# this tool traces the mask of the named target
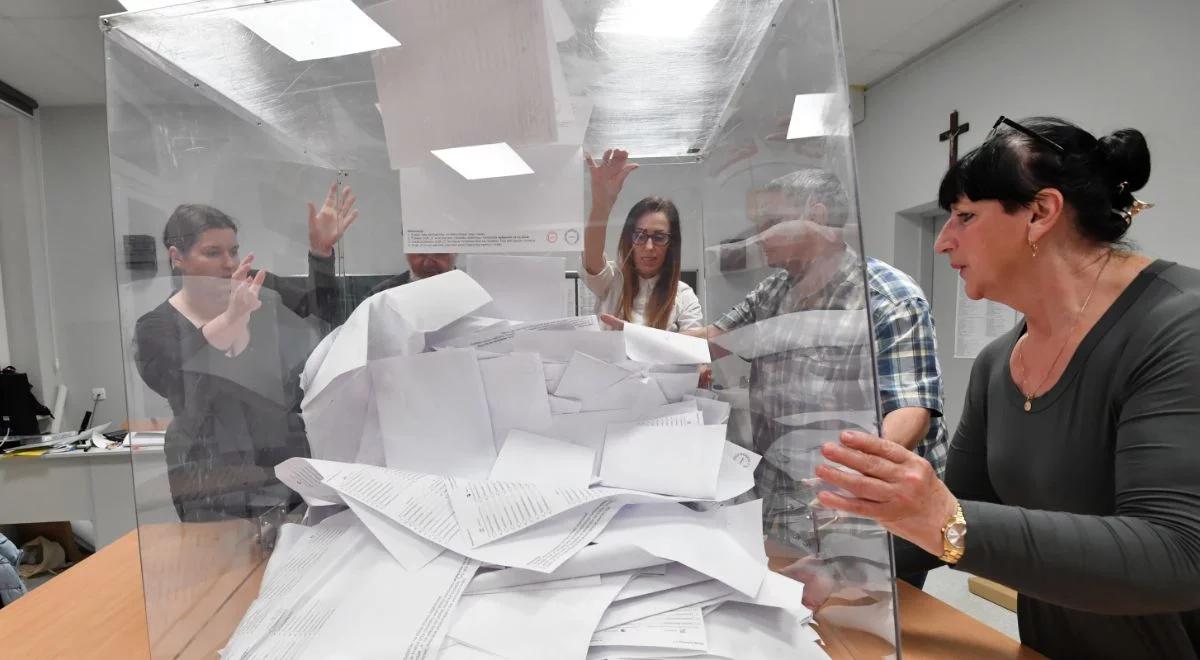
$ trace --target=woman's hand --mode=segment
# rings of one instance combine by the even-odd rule
[[[840,435],[840,443],[827,443],[821,449],[823,456],[834,463],[850,468],[858,473],[843,470],[829,463],[818,466],[815,474],[822,480],[843,490],[846,494],[828,491],[818,493],[818,500],[827,507],[876,520],[887,530],[912,542],[935,556],[940,556],[943,551],[942,528],[954,513],[957,501],[926,460],[895,443],[862,432],[846,431]]]
[[[230,292],[226,310],[203,326],[201,332],[210,345],[231,357],[236,356],[246,349],[250,342],[249,325],[250,315],[262,306],[259,296],[267,271],[261,270],[252,277],[249,273],[254,256],[252,252],[242,260],[230,279]]]
[[[589,168],[591,183],[593,216],[602,210],[602,217],[606,220],[619,195],[627,176],[639,166],[628,162],[628,152],[618,149],[609,149],[604,154],[599,164],[588,155],[587,162]]]
[[[620,331],[624,329],[625,322],[618,318],[610,314],[601,314],[600,319],[604,325],[613,330]]]
[[[310,250],[314,256],[328,257],[332,254],[333,248],[349,227],[357,218],[359,213],[354,207],[356,197],[348,186],[342,189],[340,195],[338,183],[335,179],[319,212],[311,202],[308,203],[309,219],[309,232]]]
[[[258,271],[252,278],[249,274],[250,266],[255,255],[251,254],[246,256],[231,277],[231,291],[225,314],[231,320],[243,321],[249,318],[250,314],[260,308],[262,303],[259,296],[266,274],[265,270]]]

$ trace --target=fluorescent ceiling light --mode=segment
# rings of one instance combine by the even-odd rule
[[[473,180],[533,174],[533,170],[506,142],[436,150],[430,152],[468,180]]]
[[[830,135],[848,135],[847,124],[849,109],[835,106],[840,95],[832,93],[811,93],[796,95],[786,137],[787,140]]]
[[[718,0],[624,0],[617,5],[607,8],[601,15],[596,28],[596,32],[655,37],[680,37],[689,35],[696,29],[715,5]]]
[[[232,11],[231,15],[243,25],[279,50],[298,62],[334,57],[400,46],[399,42],[355,5],[351,0],[301,0],[293,2],[280,2],[243,6]]]

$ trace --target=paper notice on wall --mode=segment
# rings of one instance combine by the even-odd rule
[[[447,252],[464,253],[530,252],[577,252],[581,250],[585,216],[583,155],[580,145],[551,144],[536,146],[511,146],[533,173],[469,180],[446,163],[431,156],[399,171],[405,253]]]
[[[963,281],[959,278],[957,290],[955,339],[954,358],[974,359],[987,344],[1012,329],[1019,319],[1019,314],[1011,308],[1000,303],[984,299],[972,300],[967,297]]]

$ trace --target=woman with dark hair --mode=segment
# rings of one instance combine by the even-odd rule
[[[310,455],[299,410],[299,373],[320,331],[305,316],[333,323],[337,299],[332,248],[357,216],[349,187],[340,192],[335,182],[321,210],[309,204],[309,272],[307,286],[292,285],[262,270],[252,272],[253,253],[240,259],[236,222],[222,211],[202,204],[183,204],[174,210],[162,234],[177,287],[167,300],[137,320],[135,332],[137,370],[149,387],[168,401],[174,416],[167,432],[165,449],[172,497],[182,521],[199,521],[233,517],[252,517],[295,498],[274,477],[274,466],[289,457]]]
[[[944,484],[925,460],[898,445],[861,433],[846,433],[821,449],[825,457],[854,471],[821,465],[817,476],[836,488],[818,495],[823,505],[876,520],[907,543],[897,542],[898,572],[921,570],[940,561],[1011,586],[1020,592],[1018,614],[1022,641],[1050,657],[1195,658],[1200,654],[1200,313],[1200,271],[1135,253],[1122,241],[1135,218],[1149,206],[1133,196],[1150,178],[1150,154],[1142,133],[1126,128],[1099,139],[1061,118],[1034,118],[1017,123],[1002,116],[985,142],[948,170],[939,190],[939,202],[951,215],[935,244],[964,280],[968,297],[1002,302],[1024,314],[1024,322],[985,348],[974,363],[962,419],[950,447]]]
[[[628,213],[619,239],[617,261],[608,260],[604,252],[608,220],[625,179],[638,166],[627,162],[628,152],[609,149],[598,164],[589,156],[587,160],[591,176],[592,206],[585,231],[583,260],[586,284],[597,298],[596,314],[613,316],[620,320],[672,331],[680,331],[701,327],[702,313],[698,298],[689,285],[680,280],[681,262],[681,238],[679,213],[674,203],[667,199],[649,196],[635,204]]]

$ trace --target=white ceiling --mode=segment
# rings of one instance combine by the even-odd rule
[[[0,0],[0,80],[33,98],[42,106],[104,103],[104,71],[103,44],[98,22],[98,16],[123,11],[118,0]]]
[[[928,52],[936,48],[989,18],[1010,4],[1014,0],[840,0],[839,4],[849,81],[853,85],[870,86]]]
[[[98,16],[123,11],[118,0],[0,0],[0,79],[46,106],[100,103],[104,102],[104,71],[101,33],[98,27]],[[1013,0],[840,0],[840,8],[850,84],[868,86],[996,13]]]

